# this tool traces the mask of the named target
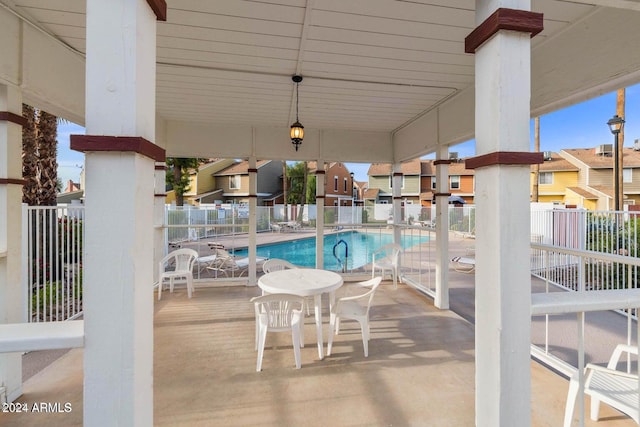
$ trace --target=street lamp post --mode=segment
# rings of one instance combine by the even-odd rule
[[[615,145],[614,146],[614,211],[620,211],[620,183],[619,146],[619,135],[624,125],[625,120],[616,114],[616,115],[607,122],[611,132],[614,136]]]

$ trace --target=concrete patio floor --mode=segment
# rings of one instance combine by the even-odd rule
[[[468,426],[475,425],[474,304],[474,274],[460,273],[450,269],[451,312],[435,309],[430,298],[402,283],[396,291],[390,281],[385,281],[376,295],[371,313],[370,357],[364,359],[360,332],[356,324],[347,321],[334,342],[333,354],[321,361],[318,357],[313,317],[306,317],[305,346],[302,350],[302,369],[295,370],[290,335],[269,334],[261,373],[255,372],[256,354],[253,348],[255,320],[250,298],[261,293],[257,287],[247,287],[235,282],[232,286],[196,287],[195,297],[189,301],[183,288],[155,303],[154,354],[154,426],[284,426],[301,424],[312,426]],[[0,413],[0,426],[82,426],[83,349],[74,349],[67,352],[32,352],[24,356],[24,395],[18,400],[32,409],[34,403],[60,404],[61,413]],[[532,360],[532,426],[562,426],[568,381]],[[625,319],[613,313],[602,313],[602,321],[589,317],[595,334],[587,343],[587,362],[604,362],[615,344],[623,341]],[[558,349],[575,348],[575,319],[569,316],[558,319],[564,328],[552,331],[551,344]],[[635,425],[629,418],[603,405],[600,422],[586,421],[587,426],[615,427]],[[476,241],[454,233],[450,233],[450,256],[467,254]],[[311,233],[305,231],[297,233],[260,233],[260,242],[295,239]],[[540,344],[541,321],[532,318],[532,341]],[[328,329],[327,301],[324,297],[324,339],[326,344]],[[71,404],[71,411],[64,412],[64,403]],[[244,244],[234,240],[233,246]]]
[[[474,326],[453,312],[437,310],[428,298],[403,284],[396,291],[387,280],[376,295],[371,315],[370,355],[364,359],[359,329],[352,323],[344,323],[341,334],[336,338],[332,355],[319,360],[315,343],[316,336],[312,317],[307,317],[301,370],[295,370],[290,336],[286,334],[269,334],[261,373],[255,371],[256,355],[254,348],[254,314],[249,299],[260,292],[256,287],[234,286],[197,289],[193,299],[189,300],[184,290],[177,290],[156,304],[154,336],[154,426],[284,426],[304,424],[310,426],[474,426]],[[0,426],[82,426],[82,349],[73,349],[24,383],[24,394],[19,400],[32,408],[34,403],[60,403],[61,413],[0,413]],[[559,426],[562,422],[568,381],[532,361],[532,426]],[[586,426],[612,427],[634,425],[628,418],[604,406],[600,423],[587,420]],[[325,299],[325,340],[328,331]],[[71,411],[63,412],[65,403],[71,404]]]

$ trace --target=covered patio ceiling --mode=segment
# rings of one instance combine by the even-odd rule
[[[465,51],[464,39],[476,26],[474,0],[220,0],[214,1],[168,0],[167,21],[157,23],[157,143],[167,149],[167,156],[242,157],[339,160],[357,162],[401,162],[474,137],[474,55]],[[532,40],[532,114],[539,115],[615,89],[640,82],[640,2],[624,0],[532,0],[532,11],[544,13],[544,30]],[[85,2],[77,0],[0,0],[3,9],[0,33],[10,36],[16,15],[23,19],[22,68],[1,60],[0,79],[22,87],[25,101],[83,125],[84,119]],[[295,152],[287,136],[289,127],[295,120],[295,88],[290,76],[301,73],[299,117],[307,133],[300,151]]]

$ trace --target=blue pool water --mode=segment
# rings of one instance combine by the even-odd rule
[[[393,236],[389,234],[371,234],[349,231],[324,236],[324,268],[330,270],[340,270],[341,266],[333,255],[333,248],[338,241],[343,240],[347,243],[349,253],[347,265],[348,269],[358,268],[371,262],[371,253],[381,246],[393,242]],[[263,257],[284,259],[294,264],[305,267],[315,267],[316,239],[314,237],[291,241],[257,246],[257,255]],[[428,237],[410,236],[403,236],[401,242],[402,247],[407,248],[428,241]],[[336,254],[344,260],[345,245],[340,243],[336,249]],[[247,249],[235,250],[236,255],[247,256]]]

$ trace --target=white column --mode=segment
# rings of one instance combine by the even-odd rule
[[[316,267],[322,269],[324,265],[324,260],[323,256],[324,244],[323,240],[324,236],[324,222],[325,200],[325,167],[324,160],[317,160],[316,177],[316,255]]]
[[[401,231],[399,227],[395,227],[395,224],[400,224],[402,221],[402,208],[401,204],[402,200],[401,196],[403,175],[401,171],[401,163],[394,163],[392,167],[392,192],[393,220],[394,226],[393,228],[394,242],[400,245],[401,239]]]
[[[436,167],[436,192],[435,196],[436,204],[436,289],[434,301],[434,305],[441,309],[449,309],[449,290],[448,283],[449,261],[448,257],[449,249],[449,207],[448,202],[449,192],[449,171],[448,146],[443,146],[438,149],[436,161],[434,163]]]
[[[530,227],[529,186],[530,165],[537,156],[530,152],[530,41],[534,23],[542,24],[542,17],[529,12],[529,0],[476,0],[476,23],[479,27],[465,39],[467,52],[475,52],[476,82],[475,129],[477,157],[467,160],[467,166],[476,170],[477,181],[475,198],[477,208],[475,285],[476,289],[476,426],[529,426],[531,409],[530,346]],[[514,21],[521,31],[504,30],[500,28],[501,23],[513,29]],[[493,19],[486,19],[493,14]]]
[[[158,281],[158,266],[161,259],[166,255],[167,247],[165,238],[167,231],[164,227],[165,224],[166,180],[166,162],[155,162],[154,187],[154,223],[153,272],[153,279],[154,283]]]
[[[250,269],[249,267],[248,286],[256,286],[257,284],[256,264],[257,254],[257,171],[257,159],[254,157],[250,157],[248,161],[249,165],[249,229],[248,252]]]
[[[85,347],[84,352],[84,425],[102,425],[153,426],[153,338],[154,180],[155,162],[164,162],[164,150],[155,145],[155,85],[156,17],[146,0],[87,0],[86,29],[86,136],[73,136],[72,147],[85,152],[86,176],[86,251],[84,278]]]
[[[19,323],[23,321],[22,309],[25,303],[21,286],[21,247],[22,211],[21,207],[22,195],[22,170],[21,166],[22,138],[22,94],[18,88],[0,84],[0,323]],[[0,396],[12,401],[22,394],[22,355],[18,353],[0,353]]]

